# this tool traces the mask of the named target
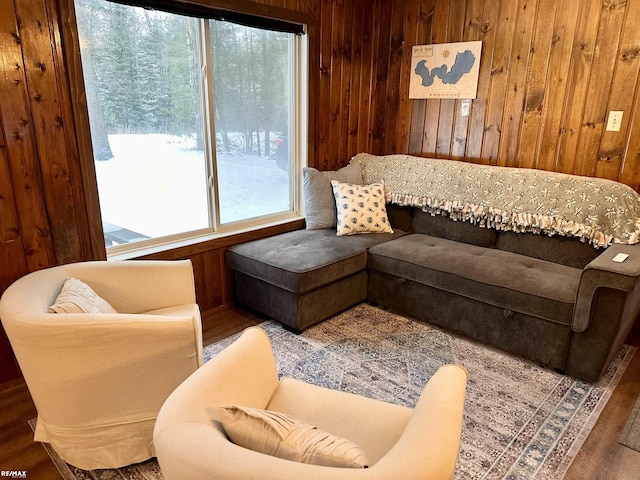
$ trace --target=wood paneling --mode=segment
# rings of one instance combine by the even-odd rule
[[[456,0],[372,1],[363,9],[359,0],[322,2],[322,12],[331,12],[338,8],[346,22],[353,18],[352,48],[359,55],[347,56],[336,44],[342,37],[330,34],[327,29],[343,28],[342,24],[326,25],[332,16],[323,17],[321,25],[323,51],[331,52],[331,70],[321,75],[316,120],[318,125],[317,150],[311,163],[323,168],[339,168],[360,150],[376,154],[403,153],[500,165],[533,168],[614,179],[639,189],[640,158],[638,117],[640,54],[640,0]],[[473,100],[470,117],[460,117],[460,100],[408,100],[411,46],[418,44],[478,40],[483,41],[477,99]],[[621,132],[605,132],[607,116],[610,110],[623,110]],[[345,140],[340,125],[340,116],[349,115],[349,140]],[[341,75],[342,67],[349,64],[349,76]],[[353,97],[350,102],[336,103],[345,95]]]

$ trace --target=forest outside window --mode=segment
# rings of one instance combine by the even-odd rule
[[[302,35],[247,26],[215,19],[206,19],[118,4],[103,0],[75,0],[75,7],[105,243],[111,255],[219,232],[232,231],[296,217],[299,200],[299,173],[302,165],[305,121],[305,39]]]

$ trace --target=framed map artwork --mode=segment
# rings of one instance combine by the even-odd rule
[[[413,46],[412,50],[409,99],[442,99],[446,98],[457,99],[476,99],[482,42],[477,40],[472,42],[464,42]]]

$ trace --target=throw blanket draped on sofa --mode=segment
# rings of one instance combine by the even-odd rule
[[[362,153],[355,156],[352,161],[362,164],[364,184],[378,182],[384,179],[388,202],[399,205],[418,207],[424,211],[496,229],[578,237],[596,247],[605,247],[612,243],[633,244],[640,242],[640,195],[627,185],[604,179],[578,176],[538,170],[493,166],[404,155],[377,156]]]

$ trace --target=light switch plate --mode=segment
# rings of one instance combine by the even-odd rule
[[[461,101],[460,116],[463,117],[468,117],[470,113],[471,105],[471,99],[465,99]]]
[[[623,111],[610,111],[606,128],[606,131],[620,131],[623,113]]]

